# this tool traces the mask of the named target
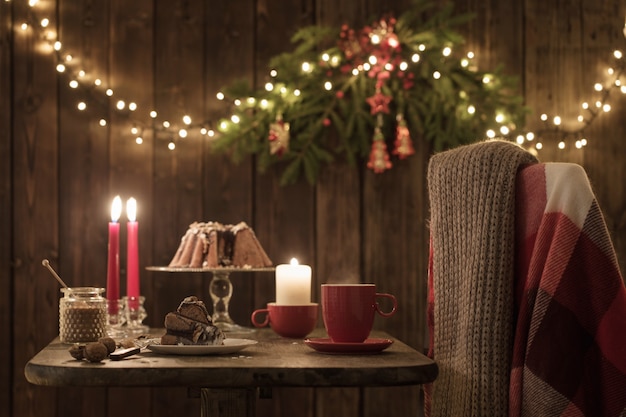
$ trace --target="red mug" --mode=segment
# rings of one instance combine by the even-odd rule
[[[316,328],[318,313],[318,303],[312,303],[301,305],[281,305],[274,303],[268,303],[267,308],[255,310],[251,316],[251,321],[255,327],[264,327],[269,324],[274,331],[281,336],[291,338],[301,338],[312,332]],[[257,317],[266,313],[265,319],[261,322],[257,321]]]
[[[368,338],[373,325],[375,312],[386,318],[394,315],[397,309],[397,301],[394,295],[383,293],[377,293],[375,284],[322,284],[322,314],[327,333],[334,343],[362,343]],[[382,311],[376,300],[378,298],[386,298],[391,300],[393,304],[392,310],[388,312]]]

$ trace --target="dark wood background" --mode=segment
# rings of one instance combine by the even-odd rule
[[[381,290],[398,295],[401,310],[393,319],[376,321],[376,325],[420,350],[425,344],[425,299],[428,228],[428,203],[424,174],[431,151],[429,145],[417,140],[416,155],[381,176],[339,163],[325,169],[316,187],[301,183],[283,188],[278,185],[278,172],[257,175],[253,157],[235,166],[224,157],[208,153],[207,141],[195,136],[179,141],[175,152],[168,151],[165,139],[144,132],[144,145],[135,145],[128,120],[107,107],[90,106],[84,113],[76,110],[79,93],[67,87],[67,79],[55,71],[55,55],[41,49],[42,41],[35,33],[18,29],[31,13],[26,0],[0,1],[0,314],[0,416],[155,416],[199,414],[199,399],[188,398],[186,389],[72,389],[31,386],[23,376],[24,363],[58,334],[58,285],[40,263],[46,257],[70,285],[105,286],[107,235],[110,201],[117,194],[139,200],[141,266],[167,264],[188,224],[196,220],[245,221],[252,225],[274,263],[284,263],[294,256],[313,267],[316,301],[321,282],[375,282]],[[362,25],[381,12],[407,10],[410,0],[237,0],[233,1],[151,0],[42,0],[32,9],[49,16],[64,45],[88,72],[97,75],[123,97],[138,102],[140,119],[152,108],[173,119],[189,113],[194,120],[228,114],[224,104],[216,100],[215,92],[237,77],[263,83],[269,58],[291,48],[288,40],[298,27],[316,23]],[[540,129],[539,113],[558,114],[568,121],[578,114],[581,101],[593,99],[593,84],[604,79],[615,48],[625,50],[623,29],[626,6],[622,0],[454,0],[456,12],[475,11],[476,18],[459,29],[484,70],[501,64],[520,80],[520,91],[533,112],[528,119],[529,128]],[[589,145],[583,150],[556,151],[556,138],[546,138],[542,161],[562,160],[580,163],[586,168],[606,217],[623,271],[626,264],[626,124],[624,95],[614,95],[611,112],[598,118],[588,133]],[[372,389],[275,389],[273,398],[258,401],[258,416],[420,416],[420,389],[403,387]],[[141,271],[141,283],[151,326],[161,326],[165,313],[175,308],[183,297],[194,293],[208,301],[208,278],[192,274],[171,275]],[[273,274],[233,274],[235,292],[230,311],[237,322],[247,324],[251,311],[274,299]],[[97,124],[103,113],[111,121],[104,129]]]

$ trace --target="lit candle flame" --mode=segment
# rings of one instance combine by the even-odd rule
[[[116,196],[113,200],[111,208],[111,218],[112,222],[117,222],[119,219],[121,215],[122,207],[122,202],[120,196]]]
[[[127,212],[128,220],[132,222],[134,222],[136,219],[137,204],[135,199],[131,197],[132,198],[128,199],[126,208]]]

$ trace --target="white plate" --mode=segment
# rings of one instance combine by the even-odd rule
[[[228,338],[224,340],[224,345],[169,345],[151,344],[146,347],[156,353],[176,355],[208,355],[227,354],[237,352],[248,346],[258,343],[256,340]]]

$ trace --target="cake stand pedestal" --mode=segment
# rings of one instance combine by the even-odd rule
[[[176,267],[154,266],[148,266],[145,270],[160,272],[181,273],[179,272],[192,273],[211,273],[212,277],[209,288],[210,294],[213,304],[213,309],[212,320],[214,325],[226,332],[248,332],[254,329],[247,327],[236,324],[229,314],[229,305],[233,292],[233,286],[229,276],[233,272],[271,272],[275,270],[275,267],[263,268],[239,268],[233,267],[211,268],[188,268]]]

